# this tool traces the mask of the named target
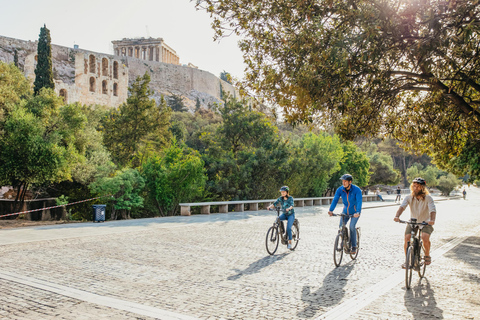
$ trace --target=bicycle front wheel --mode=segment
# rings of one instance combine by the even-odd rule
[[[425,250],[422,244],[423,243],[420,243],[420,247],[418,259],[418,273],[420,278],[423,278],[426,270],[425,257]]]
[[[334,245],[334,253],[333,251],[334,262],[336,267],[340,266],[341,260],[342,262],[343,252],[343,243],[341,234],[338,234],[336,237]]]
[[[275,253],[278,247],[279,241],[279,236],[277,228],[276,228],[272,226],[269,229],[266,236],[266,249],[269,254],[272,255]]]
[[[356,233],[357,243],[356,252],[357,253],[353,254],[351,252],[350,250],[350,256],[352,260],[355,260],[357,258],[360,247],[360,232],[359,228],[356,228]]]
[[[406,289],[410,289],[411,285],[412,276],[412,272],[414,268],[414,247],[410,246],[407,251],[405,265],[405,279]]]

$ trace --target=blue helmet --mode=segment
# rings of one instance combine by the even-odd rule
[[[340,179],[341,180],[353,181],[353,179],[352,175],[348,174],[345,174],[341,176]]]
[[[287,186],[282,186],[279,191],[282,192],[280,191],[284,191],[289,192],[289,187]]]

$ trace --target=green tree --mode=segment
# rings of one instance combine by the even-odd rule
[[[200,110],[201,106],[200,99],[197,97],[196,99],[195,112],[198,112]]]
[[[462,185],[460,181],[454,174],[450,173],[446,176],[441,176],[438,181],[438,185],[437,187],[442,193],[442,195],[448,196],[450,193],[452,191],[458,186]]]
[[[312,121],[317,112],[322,115],[318,121],[324,125],[333,125],[337,133],[348,140],[363,136],[389,135],[402,141],[402,148],[422,153],[427,152],[440,166],[447,166],[452,159],[470,150],[464,148],[468,143],[474,147],[480,133],[480,84],[480,60],[478,56],[478,35],[480,31],[478,1],[467,0],[449,1],[406,1],[388,0],[383,2],[326,0],[311,1],[297,0],[262,1],[258,0],[198,0],[196,6],[207,10],[214,18],[213,26],[217,37],[222,37],[226,29],[244,37],[240,44],[247,68],[244,86],[283,108],[288,121]],[[457,167],[466,163],[456,162]]]
[[[32,184],[39,183],[57,182],[71,178],[71,161],[74,157],[69,154],[69,147],[62,143],[61,134],[58,130],[54,131],[49,131],[43,120],[24,108],[19,107],[12,110],[5,122],[4,127],[4,133],[2,137],[2,146],[0,149],[0,182],[4,184],[11,185],[17,188],[17,196],[16,200],[22,202],[26,191]]]
[[[327,188],[329,179],[331,175],[340,169],[340,162],[343,156],[342,146],[338,137],[325,134],[306,133],[302,138],[299,146],[295,148],[291,156],[289,166],[289,171],[287,179],[287,183],[296,196],[305,197],[317,197],[322,195]]]
[[[407,177],[407,170],[412,164],[416,162],[420,163],[424,166],[428,166],[431,165],[431,158],[426,155],[427,154],[417,155],[407,152],[400,147],[400,141],[388,138],[378,143],[378,151],[391,155],[394,165],[394,169],[400,170],[402,177],[401,181],[405,187],[411,185]]]
[[[112,207],[111,220],[116,220],[120,218],[125,219],[131,218],[131,211],[135,209],[143,207],[144,200],[141,194],[145,186],[145,181],[137,169],[126,168],[120,171],[119,171],[112,177],[104,177],[94,182],[89,186],[93,193],[102,196],[112,196]]]
[[[36,96],[42,88],[49,88],[54,89],[53,73],[52,64],[51,42],[50,31],[45,26],[40,29],[39,39],[37,49],[37,64],[35,70],[34,92]]]
[[[18,57],[18,52],[15,48],[14,53],[14,65],[18,68],[19,68]]]
[[[370,164],[367,155],[363,152],[352,142],[346,142],[342,143],[343,156],[340,162],[340,169],[331,176],[329,180],[328,187],[332,191],[341,186],[340,178],[343,174],[348,173],[352,175],[354,179],[353,183],[360,187],[364,187],[368,185],[370,177],[369,170]]]
[[[384,153],[376,152],[369,158],[370,166],[370,185],[383,184],[391,185],[395,185],[399,183],[401,175],[398,171],[393,168],[393,160],[389,155]]]
[[[244,102],[228,97],[224,104],[217,108],[224,122],[219,123],[215,131],[203,131],[198,140],[198,145],[203,151],[202,158],[205,162],[208,177],[207,192],[211,197],[221,200],[246,199],[256,199],[275,196],[278,192],[278,186],[285,181],[286,165],[289,154],[286,144],[279,139],[278,130],[264,114],[250,110]],[[212,125],[212,130],[217,125]]]
[[[164,150],[163,154],[149,158],[143,165],[141,171],[146,181],[148,198],[154,205],[161,216],[168,216],[178,214],[179,210],[179,203],[195,201],[203,195],[206,179],[204,172],[204,164],[197,152],[187,147],[183,144],[178,145],[175,140],[170,147]]]
[[[12,64],[7,64],[0,60],[0,133],[1,131],[1,124],[4,120],[4,117],[13,109],[15,105],[19,104],[22,99],[26,99],[31,96],[30,85],[21,71]]]
[[[224,71],[220,73],[220,79],[228,83],[232,84],[232,78],[231,74],[227,72],[224,69]]]
[[[148,154],[156,152],[168,144],[171,138],[171,134],[169,130],[170,110],[162,98],[160,105],[157,105],[154,99],[149,97],[154,93],[149,87],[150,79],[150,75],[146,72],[142,77],[138,77],[129,88],[129,96],[126,102],[120,106],[118,110],[112,110],[110,114],[104,118],[103,123],[104,141],[105,145],[112,155],[114,162],[122,166],[129,166],[138,167],[148,158]]]
[[[183,97],[182,96],[171,93],[172,94],[168,97],[167,102],[168,105],[173,111],[178,112],[184,112],[188,111],[188,109],[185,105],[183,101]]]

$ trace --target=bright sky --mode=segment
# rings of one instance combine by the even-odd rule
[[[112,40],[119,40],[123,38],[144,37],[163,38],[167,45],[173,48],[180,57],[180,64],[191,63],[218,76],[224,69],[238,79],[243,76],[244,66],[241,52],[237,45],[238,38],[231,36],[218,42],[213,41],[214,32],[210,25],[212,20],[206,12],[195,10],[195,1],[184,0],[66,0],[0,0],[0,35],[23,40],[38,40],[40,29],[45,23],[50,31],[52,42],[54,44],[70,47],[77,43],[83,49],[104,53],[113,54]]]

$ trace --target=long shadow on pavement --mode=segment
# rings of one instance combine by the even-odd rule
[[[469,237],[450,252],[446,256],[450,257],[454,256],[456,260],[459,260],[465,263],[467,263],[476,268],[480,270],[480,237],[473,236]],[[477,282],[479,281],[477,275]]]
[[[250,264],[246,269],[242,270],[236,270],[234,271],[238,273],[235,275],[229,276],[226,280],[234,281],[245,275],[248,275],[257,273],[262,269],[276,262],[282,260],[286,255],[287,257],[288,253],[282,253],[282,254],[271,256],[267,256],[256,261]]]
[[[323,286],[314,292],[311,292],[311,286],[303,286],[301,300],[310,305],[301,311],[296,315],[300,318],[313,318],[320,308],[334,306],[341,301],[345,294],[344,288],[348,280],[348,276],[354,268],[356,260],[353,260],[348,263],[332,270],[331,272],[327,274],[323,281]]]
[[[404,297],[405,305],[408,311],[412,314],[413,318],[417,320],[432,319],[443,319],[443,310],[438,307],[434,295],[434,291],[431,287],[428,279],[424,278],[419,280],[416,286],[412,287],[411,290],[406,290]]]

